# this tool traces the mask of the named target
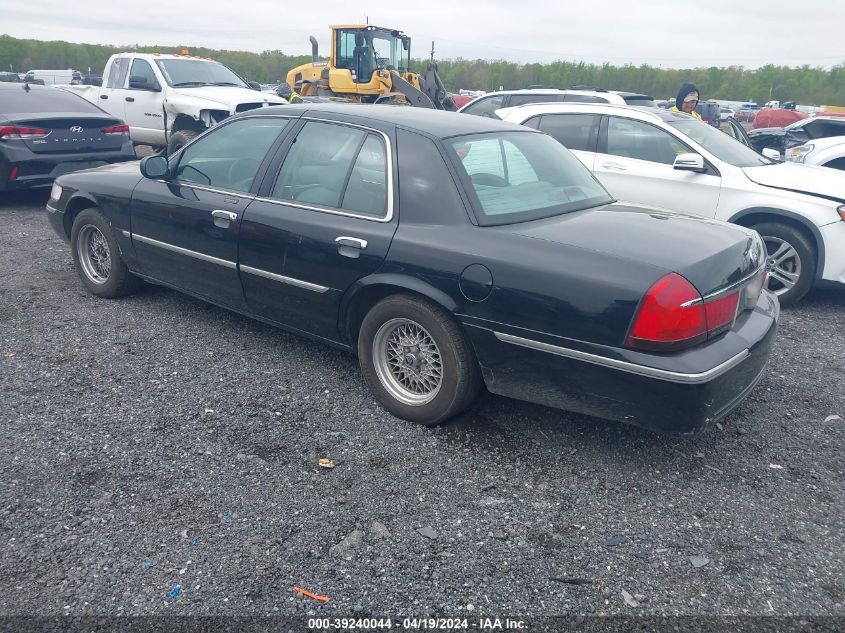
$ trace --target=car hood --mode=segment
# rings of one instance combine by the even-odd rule
[[[806,144],[812,144],[814,147],[814,151],[818,151],[822,149],[826,149],[841,145],[845,145],[845,136],[835,136],[823,138],[807,140]]]
[[[667,212],[633,205],[616,203],[601,207],[540,220],[500,227],[515,234],[599,252],[624,261],[623,265],[652,267],[661,275],[676,272],[689,279],[704,296],[742,279],[762,265],[764,255],[760,240],[752,230],[716,220]]]
[[[786,162],[777,164],[756,166],[743,168],[744,173],[751,181],[764,186],[845,202],[845,172],[821,167]]]
[[[232,110],[236,105],[246,103],[265,103],[269,105],[277,105],[288,104],[285,100],[275,95],[250,89],[228,86],[203,86],[201,87],[194,87],[172,88],[173,92],[181,96],[204,100],[227,106],[227,110]]]

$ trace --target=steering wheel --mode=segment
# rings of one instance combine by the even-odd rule
[[[227,179],[230,188],[240,191],[248,191],[257,172],[260,165],[260,161],[253,158],[243,158],[233,161],[228,170]]]
[[[504,187],[508,185],[508,183],[503,177],[489,173],[478,173],[471,175],[471,180],[474,184],[498,187]]]

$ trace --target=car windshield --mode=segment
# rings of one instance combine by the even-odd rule
[[[548,135],[531,132],[505,132],[452,137],[447,143],[452,151],[453,160],[462,172],[462,177],[474,194],[477,219],[481,225],[493,225],[508,224],[544,218],[610,203],[614,200],[587,168],[569,151]]]
[[[748,167],[775,164],[770,159],[766,158],[750,148],[712,126],[696,120],[677,120],[670,121],[670,125],[701,146],[722,161],[738,167]]]
[[[187,58],[183,59],[165,59],[155,60],[157,64],[169,85],[175,87],[207,86],[234,86],[248,88],[246,84],[232,71],[218,62]]]

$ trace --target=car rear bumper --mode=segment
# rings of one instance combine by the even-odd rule
[[[19,190],[50,186],[55,178],[65,173],[121,162],[137,160],[131,142],[127,141],[120,150],[103,152],[72,153],[60,154],[36,154],[28,150],[18,150],[0,155],[0,191]]]
[[[538,340],[535,332],[531,338],[471,325],[467,328],[477,353],[487,387],[493,393],[580,413],[628,423],[659,432],[693,433],[704,429],[733,410],[748,394],[761,378],[775,336],[779,305],[774,295],[764,291],[755,309],[740,316],[734,329],[718,339],[684,352],[668,355],[645,354],[619,348],[604,348],[604,353],[577,349],[560,339],[555,342]]]

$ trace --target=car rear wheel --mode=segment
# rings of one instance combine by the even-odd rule
[[[71,250],[76,269],[85,287],[94,295],[106,298],[115,298],[129,293],[136,288],[140,280],[131,274],[123,262],[110,224],[97,208],[89,208],[81,212],[74,221],[71,233]]]
[[[465,409],[475,400],[481,385],[480,372],[471,346],[455,321],[441,308],[428,300],[408,295],[396,295],[382,300],[371,309],[363,321],[358,338],[358,352],[360,365],[367,384],[382,406],[397,417],[429,426],[438,424],[456,415]]]
[[[768,271],[767,288],[777,296],[782,304],[786,305],[796,302],[805,296],[813,285],[816,271],[816,252],[810,240],[801,232],[792,226],[775,222],[765,222],[752,227],[761,235],[766,246],[767,252],[766,266]]]
[[[181,130],[172,134],[170,137],[167,148],[167,155],[170,156],[192,141],[199,134],[192,130]]]

